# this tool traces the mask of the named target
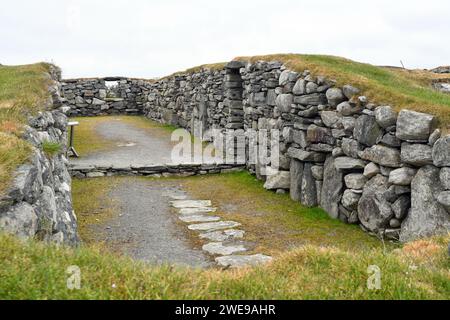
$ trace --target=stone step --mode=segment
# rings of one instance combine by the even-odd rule
[[[240,239],[244,237],[245,231],[241,230],[231,229],[227,230],[218,231],[203,233],[198,236],[202,239],[207,239],[214,242],[219,242],[236,239]]]
[[[210,207],[212,204],[210,200],[174,200],[176,201],[171,201],[171,205],[176,208],[193,208]]]
[[[247,250],[243,245],[239,244],[233,245],[234,244],[226,245],[225,245],[221,242],[214,242],[203,245],[202,249],[212,255],[223,255],[221,256],[231,255],[235,253],[247,251]]]
[[[233,221],[219,221],[221,222],[216,222],[197,224],[190,225],[189,224],[188,229],[196,231],[215,231],[225,229],[234,228],[240,226],[241,224],[237,222]]]
[[[254,266],[271,262],[273,259],[272,257],[261,254],[257,254],[255,255],[229,255],[215,258],[215,260],[219,266],[223,267],[238,268],[248,266]]]
[[[189,216],[189,215],[187,216],[180,216],[179,219],[186,223],[205,222],[213,222],[220,221],[221,218],[216,216],[195,215]]]
[[[193,215],[207,213],[216,212],[217,208],[209,207],[201,207],[197,208],[185,208],[179,209],[179,213],[183,215]]]

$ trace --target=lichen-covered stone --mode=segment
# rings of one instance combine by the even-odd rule
[[[441,138],[437,140],[433,147],[432,154],[434,165],[440,167],[450,167],[450,135]]]
[[[439,179],[439,169],[431,165],[427,165],[419,169],[411,184],[411,211],[403,222],[401,230],[400,240],[404,242],[439,234],[447,234],[450,229],[450,218],[448,213],[442,205],[436,201],[436,197],[444,190]]]
[[[398,138],[402,140],[411,141],[419,141],[428,142],[429,137],[431,133],[435,130],[437,124],[436,119],[433,115],[407,110],[402,110],[399,114],[397,122],[397,129],[396,133]]]
[[[324,169],[324,178],[322,188],[321,199],[320,206],[333,218],[337,219],[339,216],[339,203],[342,197],[343,190],[344,186],[343,176],[343,172],[336,167],[335,163],[335,159],[332,157],[328,157],[325,162]]]
[[[395,168],[401,166],[400,152],[396,149],[380,145],[376,145],[366,149],[359,155],[362,159],[370,161],[383,166]]]

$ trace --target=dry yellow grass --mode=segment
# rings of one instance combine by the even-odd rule
[[[34,114],[42,108],[43,102],[47,99],[49,94],[47,88],[50,80],[46,74],[49,70],[49,64],[43,63],[19,66],[0,66],[0,195],[7,189],[10,182],[13,177],[12,173],[15,168],[27,160],[31,149],[30,145],[20,138],[22,127],[27,122],[27,117]]]

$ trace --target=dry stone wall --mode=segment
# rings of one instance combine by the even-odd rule
[[[251,130],[279,130],[281,138],[279,148],[280,157],[277,170],[271,168],[274,164],[255,164],[250,161],[248,152],[245,161],[248,170],[265,182],[265,188],[282,193],[289,192],[292,199],[310,207],[320,206],[333,218],[352,224],[358,224],[366,231],[384,238],[404,241],[450,232],[450,136],[441,137],[436,116],[407,110],[397,113],[391,106],[377,105],[369,101],[358,88],[349,85],[339,86],[331,79],[311,74],[308,70],[294,72],[278,61],[249,63],[234,61],[217,70],[203,69],[194,72],[174,75],[157,81],[130,85],[126,92],[138,92],[139,110],[151,119],[187,129],[199,136],[212,129],[227,130],[240,130],[247,134],[248,145]],[[76,96],[85,96],[86,87],[76,81],[68,87],[64,84],[66,98],[71,102]],[[107,113],[101,106],[80,107],[71,105],[71,113],[93,115]],[[100,99],[100,87],[93,95]],[[120,113],[127,109],[113,110]]]
[[[59,72],[55,67],[51,75],[55,83],[49,88],[52,94],[52,99],[48,101],[45,110],[29,120],[29,124],[25,129],[24,137],[32,146],[32,153],[28,162],[18,168],[14,174],[14,180],[4,196],[0,197],[0,230],[17,235],[22,238],[36,238],[41,240],[74,245],[78,243],[77,228],[77,220],[72,207],[71,188],[71,178],[67,168],[68,161],[64,154],[67,144],[67,123],[68,119],[64,112],[69,111],[60,95]],[[47,143],[53,143],[59,146],[60,151],[52,155],[45,152],[43,146]]]
[[[320,206],[332,217],[351,224],[358,224],[366,231],[384,238],[405,241],[450,231],[449,211],[450,207],[450,136],[442,137],[438,128],[438,119],[432,115],[406,110],[397,113],[391,106],[382,106],[372,103],[356,88],[350,85],[339,87],[330,79],[315,76],[306,70],[300,73],[289,70],[280,61],[245,63],[233,61],[222,70],[217,71],[203,70],[193,74],[187,74],[161,80],[155,84],[145,108],[146,115],[150,118],[189,128],[204,106],[201,102],[207,100],[206,118],[200,117],[207,128],[268,130],[277,129],[281,131],[279,171],[267,170],[266,166],[248,164],[248,169],[265,182],[265,187],[280,192],[290,192],[292,199],[310,207]]]
[[[91,79],[80,79],[64,80],[62,83],[62,96],[66,99],[65,103],[70,109],[69,116],[93,116],[117,114],[126,114],[131,115],[142,114],[144,103],[147,99],[149,88],[149,82],[142,80],[122,78],[120,77],[109,78]],[[115,84],[112,88],[106,85],[107,81]]]

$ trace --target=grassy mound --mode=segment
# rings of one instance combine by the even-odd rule
[[[0,194],[5,191],[11,179],[11,174],[12,170],[25,161],[28,157],[30,150],[30,146],[20,138],[23,124],[25,124],[28,116],[33,114],[38,111],[42,107],[43,103],[48,97],[48,92],[47,87],[49,83],[49,79],[47,75],[50,65],[45,63],[19,66],[4,66],[0,65]]]

